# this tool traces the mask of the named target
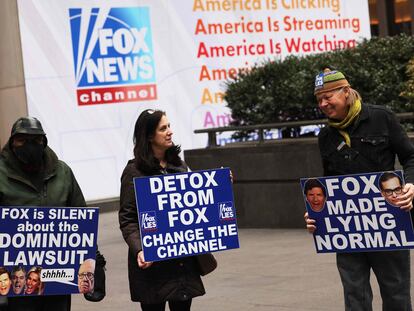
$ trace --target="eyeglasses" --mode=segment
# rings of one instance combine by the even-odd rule
[[[86,273],[82,273],[78,274],[78,278],[81,279],[87,279],[91,280],[94,279],[94,273],[88,272],[84,272]]]
[[[318,104],[320,104],[324,101],[323,100],[329,101],[331,100],[340,93],[343,89],[344,88],[341,88],[331,93],[325,94],[320,95],[316,97]]]
[[[393,193],[397,194],[395,195],[400,195],[402,192],[402,187],[400,186],[398,187],[397,187],[393,189],[384,189],[382,190],[387,197],[392,196]]]

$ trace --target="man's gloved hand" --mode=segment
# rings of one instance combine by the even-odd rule
[[[89,300],[87,301],[97,302],[101,301],[105,296],[106,295],[105,284],[106,279],[105,272],[106,268],[105,270],[106,261],[103,255],[97,249],[96,254],[96,260],[94,276],[95,281],[94,282],[94,289],[93,293],[90,293],[84,294],[85,299]]]
[[[8,304],[8,298],[4,296],[0,296],[0,308],[2,307],[6,307]]]

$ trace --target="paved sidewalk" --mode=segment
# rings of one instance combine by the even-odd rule
[[[316,255],[312,238],[305,230],[289,229],[241,229],[239,233],[241,249],[215,253],[219,263],[217,270],[204,278],[204,284],[207,292],[205,296],[194,299],[192,310],[197,311],[268,311],[273,310],[290,311],[297,310],[339,311],[344,309],[343,304],[342,290],[338,273],[335,264],[335,256],[331,254]],[[99,227],[99,243],[100,249],[107,259],[107,296],[101,303],[92,303],[87,301],[80,295],[74,295],[72,301],[72,311],[109,311],[140,310],[139,304],[130,301],[127,274],[127,248],[118,228],[117,212],[110,212],[101,215]],[[381,310],[381,303],[375,278],[373,275],[374,310]]]

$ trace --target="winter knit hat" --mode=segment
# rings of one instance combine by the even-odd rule
[[[314,95],[325,92],[332,91],[332,90],[347,86],[350,86],[349,82],[345,78],[344,74],[338,71],[331,71],[331,69],[327,68],[321,73],[319,74],[315,77],[315,84]]]

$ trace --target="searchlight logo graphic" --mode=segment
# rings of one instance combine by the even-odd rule
[[[99,8],[85,9],[75,8],[69,9],[72,42],[77,90],[77,101],[80,106],[87,105],[128,102],[145,101],[157,99],[157,94],[151,30],[149,14],[149,7],[135,7],[133,8]]]

